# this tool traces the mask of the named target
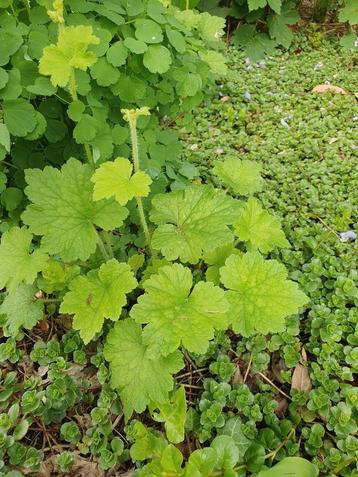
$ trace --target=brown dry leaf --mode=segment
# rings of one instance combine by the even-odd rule
[[[301,358],[300,360],[301,364],[305,365],[306,364],[308,360],[307,358],[307,354],[304,348],[305,347],[302,347],[301,352]]]
[[[53,455],[42,462],[40,467],[35,477],[53,477],[57,476],[76,477],[104,477],[105,475],[104,471],[100,469],[97,463],[88,460],[80,456],[77,452],[73,453],[75,461],[69,472],[64,473],[60,471],[56,462],[59,454]],[[127,474],[122,474],[125,476]],[[129,476],[132,474],[128,474]]]
[[[47,321],[43,320],[39,320],[37,323],[37,325],[42,331],[47,332],[49,331],[49,325]]]
[[[96,462],[92,462],[81,457],[78,454],[75,458],[75,463],[71,469],[71,473],[69,473],[69,476],[78,477],[104,477],[105,475],[104,471],[100,468]]]
[[[224,96],[219,100],[222,102],[227,102],[231,100],[232,99],[228,96]]]
[[[343,95],[349,94],[342,88],[334,85],[328,84],[321,84],[316,86],[312,89],[313,94],[314,93],[322,93],[329,92],[341,94],[345,94]]]
[[[236,369],[232,379],[231,382],[232,385],[238,384],[242,384],[244,381],[240,368],[238,364],[236,364]]]
[[[283,399],[278,400],[278,405],[275,411],[275,415],[280,416],[285,414],[288,408],[288,402],[286,398],[281,398]]]
[[[308,368],[299,363],[298,363],[295,368],[292,377],[291,389],[301,390],[307,392],[307,393],[311,391],[312,387],[312,383],[310,379],[309,372]]]

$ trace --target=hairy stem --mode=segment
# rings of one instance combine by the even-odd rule
[[[131,139],[132,151],[132,155],[134,168],[134,172],[140,171],[139,152],[138,138],[136,125],[137,119],[136,117],[131,117],[129,121],[130,135]],[[152,256],[154,255],[151,245],[151,237],[143,206],[142,198],[135,196],[137,204],[139,216],[142,228],[145,236],[146,244],[150,251]]]

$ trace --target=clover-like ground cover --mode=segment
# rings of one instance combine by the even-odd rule
[[[357,308],[358,300],[357,241],[344,239],[344,232],[358,230],[358,115],[357,100],[354,94],[358,92],[358,54],[340,50],[335,42],[324,41],[316,49],[306,40],[298,38],[290,52],[270,58],[258,64],[250,63],[234,50],[229,51],[229,75],[197,113],[193,131],[186,135],[186,157],[192,159],[204,181],[217,181],[211,174],[213,164],[228,155],[241,160],[253,160],[261,162],[266,185],[258,196],[268,210],[280,218],[290,246],[270,255],[287,265],[290,278],[296,279],[311,301],[304,315],[290,319],[288,329],[283,333],[264,337],[260,335],[229,342],[222,336],[217,336],[217,343],[200,363],[209,367],[213,377],[205,381],[205,390],[199,399],[199,406],[191,411],[191,428],[200,441],[205,442],[218,433],[235,435],[244,447],[252,439],[265,449],[274,447],[278,435],[286,436],[285,445],[278,452],[294,453],[299,448],[320,467],[322,475],[357,476],[356,455],[358,447],[357,432],[357,389],[353,385],[358,363]],[[326,83],[341,86],[348,94],[311,93],[314,86]],[[240,410],[240,417],[222,411],[234,403]],[[235,391],[227,384],[233,380],[241,385]]]

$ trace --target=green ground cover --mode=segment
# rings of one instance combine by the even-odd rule
[[[0,326],[0,476],[193,477],[276,477],[287,474],[299,477],[334,476],[357,476],[357,389],[353,384],[358,362],[356,245],[358,176],[357,167],[357,56],[316,35],[298,36],[290,51],[256,63],[247,62],[235,49],[228,52],[228,75],[213,88],[215,74],[226,72],[220,53],[223,19],[164,6],[154,0],[113,2],[100,9],[96,2],[55,2],[51,11],[38,5],[30,9],[4,0],[0,20],[8,51],[1,58],[1,169]],[[345,89],[347,94],[314,94],[311,88],[328,81]]]
[[[353,383],[358,363],[357,310],[358,299],[357,246],[353,240],[344,241],[344,232],[357,230],[358,176],[358,108],[354,94],[358,89],[357,56],[340,51],[334,43],[324,42],[316,49],[299,40],[289,53],[269,59],[259,65],[246,62],[236,51],[230,50],[229,76],[218,88],[212,99],[198,111],[194,128],[186,137],[186,157],[191,159],[198,169],[200,176],[217,184],[217,179],[212,177],[212,165],[227,156],[258,161],[262,164],[266,185],[258,197],[265,207],[280,218],[290,247],[271,254],[285,263],[292,279],[297,280],[310,299],[309,307],[302,316],[291,317],[287,332],[266,337],[260,335],[240,340],[233,351],[228,351],[231,344],[219,340],[207,361],[214,376],[206,382],[195,418],[200,419],[201,429],[195,434],[203,441],[238,424],[238,434],[259,443],[267,450],[277,440],[277,429],[281,428],[288,438],[280,452],[295,453],[299,446],[317,464],[323,475],[357,475],[356,460],[357,444],[357,389]],[[226,358],[218,354],[218,349],[232,357],[239,356],[236,362],[240,369],[239,382],[246,382],[234,391],[227,385],[235,371]],[[314,86],[328,82],[341,87],[349,94],[317,94],[310,92]],[[221,411],[238,399],[240,418],[224,411],[224,420]],[[266,378],[270,379],[281,391],[276,393]],[[219,260],[225,261],[225,250]]]

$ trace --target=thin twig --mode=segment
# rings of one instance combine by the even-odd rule
[[[251,367],[252,361],[252,354],[251,352],[249,362],[246,370],[245,373],[243,381],[244,385],[246,381]]]
[[[292,400],[292,398],[279,388],[266,376],[262,373],[260,372],[257,374],[265,380],[280,393],[285,397],[290,400]]]

